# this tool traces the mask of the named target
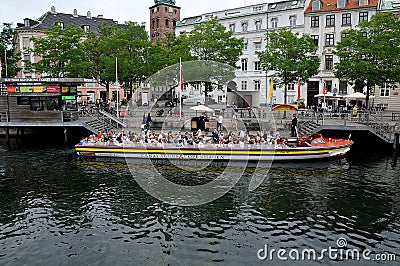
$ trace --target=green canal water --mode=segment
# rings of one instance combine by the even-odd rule
[[[146,177],[152,173],[140,164],[132,173],[126,164],[118,162],[88,162],[77,160],[72,149],[12,149],[0,148],[0,265],[341,265],[398,265],[400,258],[400,166],[393,165],[391,156],[361,152],[351,152],[348,159],[348,167],[333,169],[272,169],[258,188],[250,192],[248,188],[252,172],[246,170],[241,179],[228,193],[211,203],[192,207],[174,206],[155,199],[144,191],[135,180],[135,175]],[[196,172],[184,172],[169,166],[159,166],[156,170],[174,181],[196,184],[218,174],[219,169],[211,168]],[[371,251],[367,257],[356,260],[344,256],[346,250]],[[313,249],[320,258],[301,259],[302,252]],[[338,250],[330,255],[320,252],[330,247]],[[393,254],[398,261],[377,261],[377,257],[394,260],[389,256]],[[279,259],[277,252],[268,257],[272,249],[282,250]]]

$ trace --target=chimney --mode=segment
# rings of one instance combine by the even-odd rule
[[[56,10],[55,6],[52,6],[51,8],[51,12],[52,14],[56,14]]]
[[[73,11],[73,15],[74,17],[78,17],[77,9],[74,9]]]
[[[92,17],[91,16],[91,12],[89,11],[87,11],[87,18],[91,19]]]

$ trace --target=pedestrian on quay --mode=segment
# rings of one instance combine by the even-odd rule
[[[293,137],[297,137],[297,128],[298,120],[296,114],[293,114],[293,117],[291,123],[291,136]]]

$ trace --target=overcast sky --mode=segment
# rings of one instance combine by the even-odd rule
[[[154,5],[154,0],[34,0],[0,0],[0,22],[13,22],[14,26],[18,23],[22,23],[24,18],[38,18],[46,12],[51,10],[51,6],[55,6],[57,12],[73,14],[73,9],[77,9],[79,15],[86,15],[87,11],[91,11],[92,16],[102,15],[106,18],[117,20],[120,24],[126,21],[145,22],[148,27],[149,15],[149,7]],[[176,0],[176,5],[181,7],[181,19],[188,17],[202,14],[208,12],[222,10],[255,4],[270,2],[272,0],[180,0]]]

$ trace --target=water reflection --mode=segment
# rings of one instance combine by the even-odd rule
[[[369,248],[375,252],[389,252],[400,255],[399,189],[398,168],[392,167],[390,156],[374,155],[359,155],[349,158],[349,168],[329,169],[272,169],[260,187],[251,193],[247,188],[255,170],[248,169],[237,185],[223,197],[209,204],[193,207],[183,207],[166,204],[155,199],[142,190],[135,181],[126,164],[118,162],[78,162],[70,150],[19,150],[13,151],[1,151],[0,172],[0,243],[0,260],[5,264],[58,264],[62,261],[67,264],[152,264],[210,264],[214,262],[236,265],[252,265],[260,263],[255,252],[266,244],[276,248],[310,248],[321,249],[336,245],[336,240],[340,237],[347,238],[349,247],[362,249]],[[169,166],[159,165],[156,170],[167,176],[173,181],[196,184],[212,179],[222,171],[217,168],[211,168],[198,173],[181,171]],[[139,164],[136,174],[151,176],[151,169]],[[271,266],[280,263],[268,261]],[[323,264],[336,264],[326,260]]]

